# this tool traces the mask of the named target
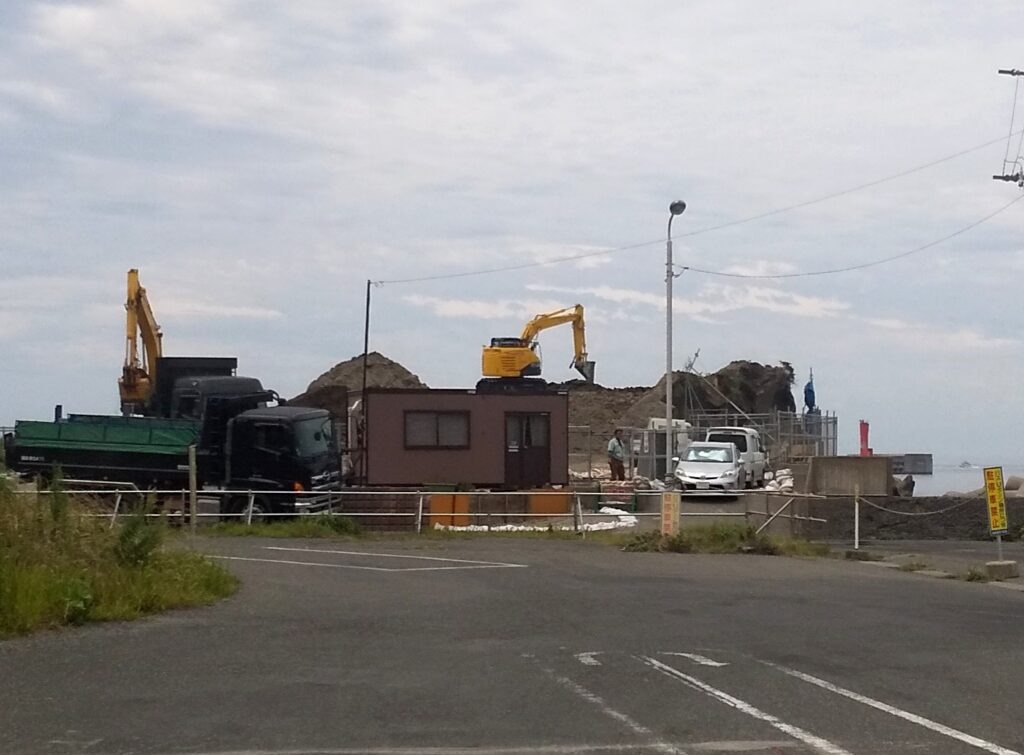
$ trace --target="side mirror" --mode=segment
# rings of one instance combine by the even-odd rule
[[[680,457],[676,456],[673,456],[671,459],[672,462],[676,462],[677,464],[680,460]]]

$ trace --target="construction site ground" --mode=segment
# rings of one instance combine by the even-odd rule
[[[201,538],[197,547],[221,559],[243,579],[239,595],[211,608],[179,612],[128,624],[108,624],[0,642],[0,751],[24,753],[372,753],[386,755],[573,753],[932,753],[1021,753],[1024,749],[1018,706],[1022,693],[1024,594],[951,580],[934,580],[845,560],[623,552],[595,542],[487,537],[419,540],[407,538],[350,542]]]

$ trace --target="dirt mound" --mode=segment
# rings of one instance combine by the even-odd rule
[[[587,384],[582,381],[573,381],[559,386],[569,389],[569,424],[573,426],[590,426],[591,447],[599,450],[604,447],[616,427],[620,426],[620,420],[634,404],[651,389],[644,387],[608,388],[595,384]],[[587,451],[587,430],[570,430],[570,452],[575,453]]]
[[[791,365],[783,362],[779,365],[767,365],[746,361],[734,361],[715,373],[705,376],[681,372],[673,373],[673,416],[684,419],[694,414],[734,411],[736,407],[748,414],[767,413],[773,410],[795,411],[795,401],[791,391],[794,375]],[[664,416],[664,377],[658,384],[644,394],[621,418],[621,424],[645,428],[649,418]]]
[[[375,388],[424,388],[428,387],[418,377],[402,365],[375,351],[367,354],[367,386]],[[306,394],[328,386],[344,386],[350,391],[357,391],[361,389],[363,364],[362,354],[339,363],[312,381],[306,390]]]
[[[327,409],[337,416],[345,416],[348,405],[348,394],[362,389],[363,360],[361,354],[346,361],[340,362],[311,382],[303,393],[290,400],[290,404]],[[405,388],[410,389],[427,387],[418,377],[402,365],[377,352],[367,354],[367,388]]]
[[[349,402],[349,391],[344,385],[328,385],[307,391],[288,401],[288,405],[325,409],[331,412],[335,417],[344,418],[348,410]]]

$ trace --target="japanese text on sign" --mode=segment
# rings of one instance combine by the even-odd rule
[[[1005,503],[1003,472],[1001,467],[990,467],[984,469],[985,485],[990,531],[992,535],[1006,534],[1008,530]]]

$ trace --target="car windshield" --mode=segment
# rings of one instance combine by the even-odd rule
[[[324,418],[314,418],[299,421],[294,424],[294,432],[296,452],[299,457],[310,457],[328,454],[331,443],[331,422]]]
[[[691,446],[687,451],[684,461],[691,462],[703,462],[728,463],[733,461],[733,456],[731,448],[721,447],[697,447]]]

